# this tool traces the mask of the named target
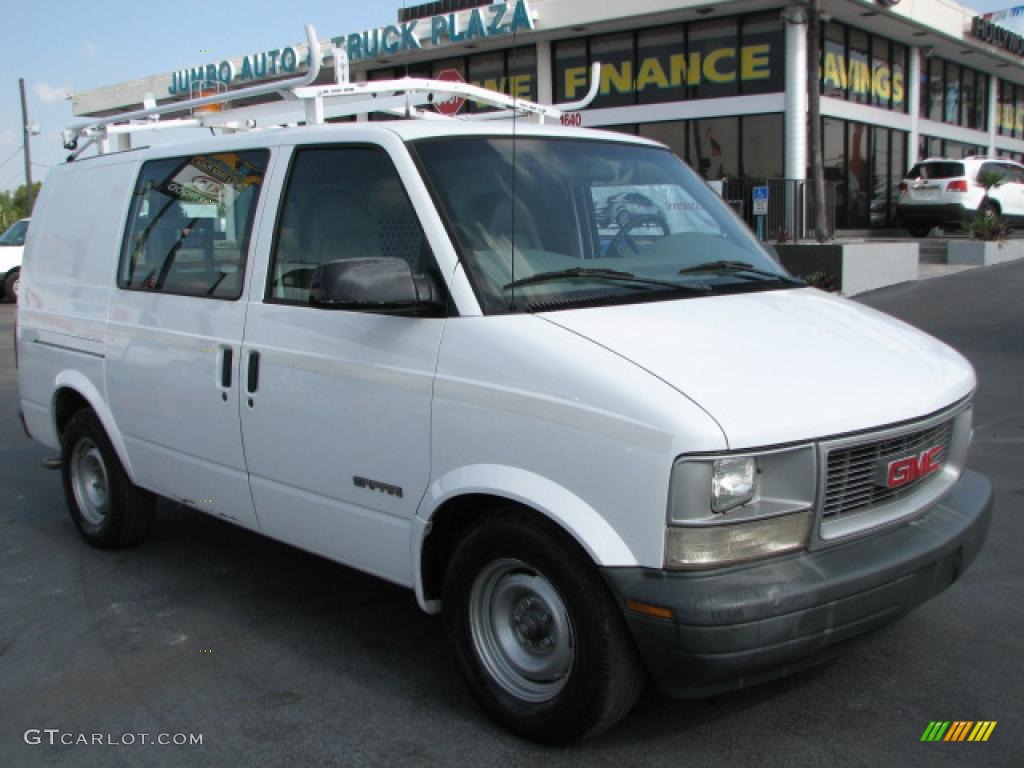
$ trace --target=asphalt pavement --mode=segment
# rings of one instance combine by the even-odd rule
[[[551,749],[519,741],[489,722],[466,693],[448,656],[440,621],[419,612],[412,593],[184,508],[161,503],[153,536],[138,549],[114,553],[92,550],[80,540],[66,512],[58,473],[39,467],[48,450],[26,439],[17,420],[10,304],[0,310],[0,766],[318,766],[685,766],[1024,766],[1024,301],[1024,262],[966,272],[867,293],[858,299],[920,327],[954,345],[976,365],[980,380],[975,409],[975,439],[969,464],[993,479],[997,503],[990,538],[972,568],[951,588],[897,623],[849,647],[836,662],[774,684],[710,700],[670,701],[649,689],[629,717],[608,733],[574,747]],[[997,720],[987,743],[921,743],[922,732],[934,720]],[[146,742],[201,736],[202,744],[142,744]],[[79,743],[93,735],[134,744]]]

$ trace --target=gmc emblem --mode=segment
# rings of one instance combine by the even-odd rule
[[[883,461],[876,465],[876,484],[890,488],[898,488],[923,478],[939,470],[942,466],[941,454],[944,446],[939,445],[927,449],[916,455],[885,462]]]

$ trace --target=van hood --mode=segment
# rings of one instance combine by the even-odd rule
[[[731,449],[752,448],[836,435],[908,420],[934,413],[972,393],[976,382],[973,367],[957,352],[938,340],[894,318],[851,301],[809,288],[714,296],[680,300],[543,313],[539,316],[618,354],[658,377],[702,407],[722,428]]]

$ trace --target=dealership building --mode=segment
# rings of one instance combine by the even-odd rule
[[[1024,6],[984,17],[949,0],[822,0],[821,51],[807,49],[808,6],[769,0],[632,0],[510,0],[500,3],[448,0],[401,9],[396,17],[371,30],[322,30],[323,83],[334,79],[332,59],[337,48],[346,52],[354,81],[459,74],[467,81],[544,103],[572,102],[587,95],[592,62],[602,63],[598,96],[571,120],[575,123],[641,135],[664,142],[708,180],[726,180],[728,189],[807,178],[809,167],[807,108],[808,62],[819,56],[823,156],[830,189],[829,208],[837,228],[892,227],[900,178],[920,158],[989,154],[1024,160]],[[309,54],[304,45],[284,45],[280,49],[246,53],[227,61],[195,61],[181,70],[72,95],[75,117],[106,115],[220,89],[231,90],[304,71]],[[484,108],[468,102],[466,112]]]

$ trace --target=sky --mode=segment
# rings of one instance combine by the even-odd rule
[[[63,96],[70,91],[82,91],[305,41],[304,24],[313,23],[321,40],[394,22],[402,2],[359,0],[304,0],[294,5],[286,0],[248,0],[236,3],[187,0],[159,3],[146,2],[130,4],[122,0],[92,0],[86,3],[68,0],[31,0],[21,3],[7,2],[0,28],[0,158],[0,190],[12,190],[24,182],[18,78],[25,78],[30,123],[38,124],[41,133],[31,139],[32,180],[44,179],[47,169],[62,161],[66,155],[59,138],[60,131],[72,122],[71,105]],[[1024,4],[1024,0],[960,0],[977,11],[997,10]],[[408,0],[408,5],[417,5],[422,0]]]

